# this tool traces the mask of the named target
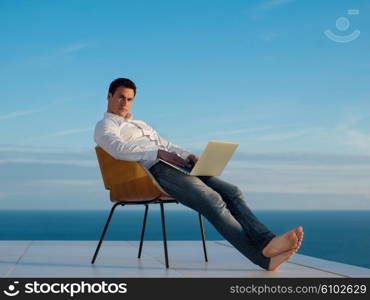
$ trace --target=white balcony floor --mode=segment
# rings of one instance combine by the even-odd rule
[[[31,277],[83,277],[87,278],[102,277],[117,277],[121,278],[134,277],[233,277],[238,278],[257,277],[264,278],[287,277],[321,277],[325,278],[342,277],[370,277],[370,269],[316,258],[297,253],[292,259],[281,266],[279,271],[265,271],[248,260],[226,241],[207,241],[208,262],[204,261],[203,249],[201,241],[167,241],[170,269],[165,268],[163,241],[144,241],[142,256],[139,260],[137,257],[139,241],[104,241],[94,265],[90,263],[98,241],[2,241],[0,243],[0,277],[14,278]]]

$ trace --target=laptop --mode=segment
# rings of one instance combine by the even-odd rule
[[[194,176],[219,176],[222,172],[239,144],[235,143],[219,141],[209,141],[205,149],[193,167],[191,168],[182,167],[160,159],[163,162],[182,172],[187,175]]]

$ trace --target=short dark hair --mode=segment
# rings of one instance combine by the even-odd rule
[[[134,82],[129,79],[125,78],[118,78],[114,80],[113,80],[110,85],[109,88],[109,93],[114,94],[117,88],[121,86],[135,90],[134,91],[134,95],[136,95],[136,86]]]

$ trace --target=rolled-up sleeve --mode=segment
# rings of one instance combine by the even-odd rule
[[[96,125],[94,134],[94,138],[95,142],[113,157],[117,159],[129,161],[137,161],[141,162],[146,161],[155,161],[157,157],[158,151],[158,147],[154,145],[146,146],[140,145],[134,142],[130,142],[126,141],[120,136],[119,131],[119,127],[111,122],[100,121]]]

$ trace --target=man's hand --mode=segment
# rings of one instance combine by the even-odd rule
[[[193,154],[191,154],[187,157],[186,161],[190,164],[191,164],[191,167],[193,167],[196,163],[198,161],[198,157]]]
[[[178,165],[182,167],[187,167],[191,168],[193,166],[186,160],[185,160],[178,155],[174,153],[159,149],[158,151],[157,158],[159,158],[170,163],[172,163]]]

